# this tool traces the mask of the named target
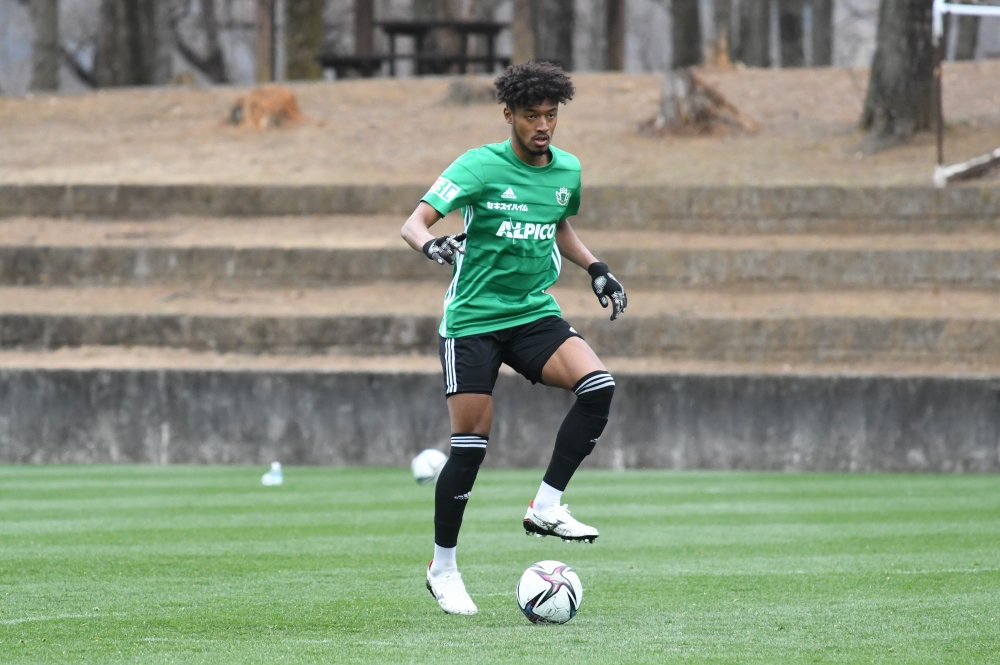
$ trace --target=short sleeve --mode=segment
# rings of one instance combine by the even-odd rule
[[[421,200],[429,204],[443,215],[477,201],[483,189],[484,183],[479,174],[481,167],[478,159],[471,151],[464,154],[454,161],[442,174]]]
[[[566,207],[564,215],[564,219],[574,216],[578,214],[581,200],[581,187],[579,187],[574,190]]]

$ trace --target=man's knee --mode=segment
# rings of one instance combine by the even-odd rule
[[[615,381],[609,372],[601,370],[591,373],[582,378],[574,387],[574,392],[577,396],[576,406],[586,415],[607,420],[615,390]]]

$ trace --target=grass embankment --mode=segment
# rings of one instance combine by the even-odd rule
[[[260,469],[221,467],[0,467],[0,659],[5,663],[205,662],[209,663],[344,662],[797,663],[998,662],[1000,655],[1000,476],[803,475],[726,473],[581,472],[566,497],[577,516],[602,530],[594,547],[524,537],[519,522],[541,472],[483,471],[472,498],[460,544],[459,563],[481,614],[473,618],[445,616],[423,587],[431,543],[432,489],[415,485],[405,470],[288,468],[284,487],[260,487]],[[520,573],[535,560],[560,558],[578,570],[587,592],[579,616],[563,627],[532,627],[515,607],[514,588]]]

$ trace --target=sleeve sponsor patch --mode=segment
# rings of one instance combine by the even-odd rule
[[[449,203],[453,201],[456,196],[461,192],[461,188],[448,179],[443,177],[439,177],[428,193],[434,194],[444,201]]]

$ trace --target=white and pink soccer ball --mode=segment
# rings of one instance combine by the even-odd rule
[[[583,599],[583,588],[579,578],[570,566],[558,561],[546,560],[534,564],[525,571],[518,582],[516,594],[519,607],[528,620],[537,624],[564,624],[575,616]]]

